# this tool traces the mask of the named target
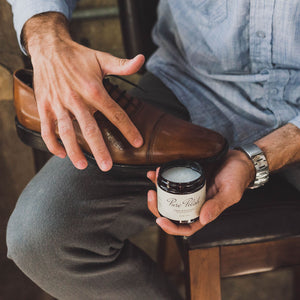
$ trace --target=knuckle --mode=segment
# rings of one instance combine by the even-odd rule
[[[37,101],[37,109],[41,119],[42,120],[47,117],[50,113],[51,110],[50,109],[49,102],[47,101]]]
[[[114,113],[113,118],[113,122],[118,123],[124,123],[124,122],[127,118],[127,116],[125,112],[123,111],[118,111]]]
[[[125,64],[126,66],[126,64],[128,60],[123,58],[120,58],[119,60],[119,64],[122,68]]]
[[[44,140],[48,140],[52,135],[51,131],[49,127],[43,127],[42,125],[41,130],[41,135],[43,139]]]
[[[42,131],[41,134],[42,138],[44,141],[48,141],[51,137],[51,136],[50,132],[46,131],[48,132]]]
[[[71,148],[70,150],[69,148],[67,152],[69,157],[73,159],[74,158],[76,157],[77,152]]]
[[[85,87],[89,94],[92,98],[99,98],[100,95],[99,84],[94,82],[90,82],[86,84],[86,87]]]
[[[60,135],[65,136],[67,136],[71,134],[72,132],[72,130],[70,126],[66,125],[62,125],[59,127],[59,131]]]
[[[118,110],[118,108],[116,104],[113,100],[109,99],[104,99],[106,98],[100,100],[102,100],[103,111],[103,113],[105,108],[105,111],[112,112]]]
[[[106,148],[104,147],[100,147],[96,149],[93,152],[94,156],[99,157],[100,157],[105,160],[106,160],[110,157],[107,154]]]
[[[98,129],[95,125],[89,124],[91,125],[87,125],[84,129],[84,135],[88,138],[95,137],[95,135],[97,135],[99,130]]]

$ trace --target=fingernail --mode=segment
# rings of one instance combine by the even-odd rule
[[[134,146],[137,147],[138,147],[142,146],[143,142],[143,139],[141,138],[136,138],[134,141]]]
[[[161,223],[161,220],[162,219],[158,218],[157,217],[156,222],[160,227]]]
[[[107,171],[111,169],[111,165],[112,166],[110,161],[102,161],[101,164],[101,170],[103,171]]]
[[[153,199],[152,193],[150,189],[148,192],[148,201],[150,201],[150,203]]]
[[[85,169],[87,166],[87,162],[85,160],[81,160],[76,163],[77,168],[81,169]]]
[[[66,157],[66,153],[62,152],[56,155],[58,156],[58,157],[63,159],[64,158]]]

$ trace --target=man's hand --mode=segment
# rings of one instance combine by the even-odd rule
[[[137,147],[142,146],[143,140],[137,129],[123,110],[108,94],[102,84],[103,77],[108,74],[129,75],[138,71],[144,62],[144,55],[139,55],[130,60],[116,58],[109,54],[84,47],[74,42],[69,35],[67,21],[64,16],[58,13],[48,13],[32,17],[25,25],[23,31],[23,40],[26,48],[31,57],[34,73],[34,90],[41,121],[41,130],[42,136],[50,152],[60,157],[68,155],[75,167],[82,170],[87,166],[87,162],[77,142],[71,118],[76,118],[83,134],[101,170],[108,171],[112,166],[112,159],[93,115],[96,110],[101,111],[122,133],[132,146]],[[57,126],[64,148],[58,141],[55,134],[56,125]]]
[[[255,178],[255,170],[254,165],[244,152],[232,150],[228,152],[226,159],[215,176],[214,181],[208,189],[207,194],[207,199],[200,211],[199,221],[188,225],[176,225],[169,220],[160,216],[157,209],[157,200],[155,191],[148,191],[148,208],[157,218],[157,224],[166,232],[173,235],[177,235],[190,236],[208,223],[215,219],[227,208],[240,201],[245,190]],[[254,143],[265,152],[268,163],[270,172],[277,171],[284,167],[300,161],[300,129],[291,123],[289,123],[272,132]],[[147,176],[152,182],[156,184],[158,169],[156,173],[152,171],[148,172]]]
[[[244,153],[232,149],[228,154],[226,159],[215,177],[213,182],[207,191],[207,199],[200,211],[199,221],[193,223],[188,225],[177,225],[166,218],[160,216],[157,209],[157,201],[156,192],[152,190],[148,192],[148,208],[157,218],[156,222],[163,230],[169,234],[176,235],[189,236],[191,235],[203,227],[203,226],[217,218],[225,209],[231,206],[239,201],[248,185],[253,181],[255,174],[254,166]],[[150,171],[147,175],[150,180],[156,184],[156,181],[158,172]]]

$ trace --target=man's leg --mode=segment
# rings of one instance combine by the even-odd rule
[[[60,159],[54,156],[35,177],[24,190],[9,221],[7,233],[8,256],[15,261],[22,271],[42,288],[58,299],[166,299],[175,299],[179,298],[176,291],[169,283],[166,278],[157,268],[154,262],[143,252],[126,239],[142,230],[150,224],[154,224],[154,218],[147,209],[146,196],[147,190],[154,187],[146,177],[147,168],[137,171],[127,168],[115,169],[107,173],[102,173],[95,164],[90,163],[89,167],[83,171],[76,170],[68,159]],[[154,98],[161,97],[165,108],[170,104],[170,110],[178,114],[183,109],[171,92],[165,88],[159,80],[148,74],[142,84],[144,89],[148,90],[146,98]],[[156,91],[152,92],[151,85],[153,81]]]

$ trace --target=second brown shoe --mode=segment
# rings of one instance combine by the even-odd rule
[[[202,163],[215,162],[219,161],[226,153],[228,148],[227,141],[219,133],[177,118],[154,107],[136,98],[131,97],[116,86],[110,83],[108,79],[103,79],[104,86],[110,95],[126,112],[141,134],[144,140],[144,144],[139,148],[132,147],[119,131],[101,112],[97,111],[94,116],[100,128],[115,165],[146,166],[156,166],[169,161],[180,159],[196,160]],[[16,118],[17,129],[19,136],[23,142],[32,147],[48,151],[41,137],[40,120],[32,86],[33,78],[33,74],[31,70],[20,69],[14,73],[14,103],[17,115]],[[87,157],[93,158],[89,147],[82,135],[76,120],[73,123],[75,129],[78,142]],[[59,139],[59,134],[56,133]]]

